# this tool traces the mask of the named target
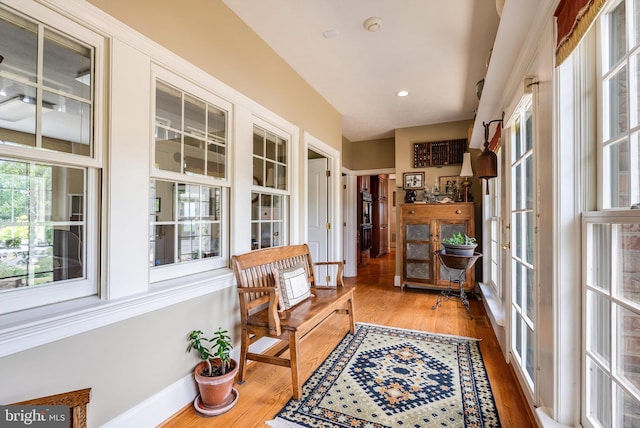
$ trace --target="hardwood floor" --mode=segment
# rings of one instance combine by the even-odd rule
[[[377,258],[372,258],[366,268],[360,268],[356,278],[344,278],[347,284],[356,286],[354,301],[356,321],[481,339],[480,346],[503,427],[527,428],[535,426],[510,367],[506,363],[481,302],[475,299],[470,300],[471,312],[475,319],[469,320],[461,303],[456,299],[445,302],[436,310],[431,310],[439,293],[432,291],[394,287],[395,252]],[[289,369],[258,363],[249,363],[246,383],[235,386],[239,393],[238,403],[228,413],[212,418],[204,418],[197,415],[190,404],[163,424],[163,428],[218,427],[265,427],[265,421],[273,419],[291,397],[291,381]],[[333,316],[302,341],[303,371],[305,380],[315,370],[348,331],[346,316]]]

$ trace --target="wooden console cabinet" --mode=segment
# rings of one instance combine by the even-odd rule
[[[449,203],[447,204],[402,204],[400,211],[400,246],[402,253],[402,263],[403,267],[402,286],[416,286],[437,289],[447,288],[449,284],[449,274],[446,268],[442,267],[439,258],[434,254],[441,249],[441,240],[451,237],[454,233],[461,232],[474,238],[474,208],[473,203]],[[467,291],[473,291],[475,284],[475,276],[474,269],[468,269],[463,287]]]

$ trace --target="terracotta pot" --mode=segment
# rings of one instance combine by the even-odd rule
[[[232,392],[232,388],[235,381],[235,377],[238,371],[238,365],[236,361],[232,359],[230,368],[224,375],[212,377],[202,375],[201,373],[208,368],[205,361],[203,361],[197,365],[194,371],[194,376],[199,388],[201,402],[205,407],[214,408],[226,405],[232,401],[230,397]],[[220,365],[220,360],[217,358],[211,361],[211,365]]]

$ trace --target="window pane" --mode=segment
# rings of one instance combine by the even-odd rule
[[[619,5],[608,14],[609,24],[609,39],[609,62],[608,64],[609,68],[617,63],[622,57],[626,55],[627,48],[626,43],[626,26],[625,3],[623,0]]]
[[[604,172],[605,198],[608,194],[608,200],[604,200],[606,208],[626,207],[630,206],[629,195],[629,186],[630,182],[629,175],[629,145],[627,139],[606,146],[604,150]]]
[[[640,332],[640,314],[631,311],[618,306],[618,320],[619,330],[617,340],[618,348],[616,354],[618,358],[618,373],[626,384],[640,394],[640,377],[638,371],[640,367],[640,352],[639,354],[640,338],[638,332]]]
[[[266,138],[266,158],[272,160],[276,161],[276,142],[277,138],[274,134],[270,133],[267,133]]]
[[[34,23],[27,21],[4,10],[0,10],[0,38],[3,42],[3,53],[4,59],[1,66],[2,70],[15,76],[23,78],[30,82],[36,82],[37,46],[37,27]],[[4,84],[1,89],[6,89]]]
[[[616,250],[616,255],[619,262],[616,267],[617,289],[616,294],[636,304],[640,304],[640,224],[622,224],[616,226],[618,248]]]
[[[598,356],[603,361],[609,364],[611,360],[610,334],[611,330],[611,308],[608,300],[600,295],[587,289],[587,313],[588,313],[586,330],[587,334],[587,340],[586,347],[587,351]]]
[[[613,413],[617,421],[617,426],[622,427],[636,427],[640,426],[640,402],[616,385],[616,396],[618,399],[615,406],[617,407]]]
[[[253,176],[257,181],[256,185],[263,186],[265,185],[264,168],[264,161],[260,158],[253,157]]]
[[[628,93],[627,86],[627,70],[625,65],[609,79],[608,86],[608,109],[609,113],[608,134],[607,139],[613,139],[628,131],[629,119],[627,104]]]
[[[2,79],[2,85],[0,95],[0,141],[6,143],[34,147],[36,146],[36,107],[37,109],[36,88],[8,79]]]
[[[91,99],[92,87],[91,71],[92,67],[91,49],[49,30],[45,30],[44,37],[43,70],[44,86],[87,99]]]
[[[588,357],[587,362],[587,386],[587,407],[587,415],[590,419],[596,421],[601,427],[611,427],[611,407],[612,401],[610,380],[605,372],[590,359]]]
[[[588,236],[587,257],[586,264],[591,267],[588,271],[587,284],[592,287],[596,287],[608,292],[611,288],[611,251],[612,247],[611,226],[607,224],[589,224],[588,229]]]
[[[156,127],[155,156],[155,168],[167,171],[177,172],[181,172],[181,135],[178,133],[162,127]]]
[[[61,152],[78,154],[91,157],[91,105],[85,102],[81,102],[74,99],[44,91],[42,111],[42,144],[43,148]]]
[[[205,103],[198,99],[189,95],[185,95],[184,100],[184,129],[185,133],[203,138],[205,135]]]
[[[207,107],[207,122],[208,136],[207,138],[221,142],[226,140],[226,112],[209,105]]]
[[[70,168],[33,163],[9,161],[0,161],[0,291],[24,287],[43,285],[58,281],[84,277],[84,228],[85,170],[78,168]]]
[[[175,130],[182,131],[182,96],[180,91],[161,82],[157,82],[156,95],[156,123]]]
[[[219,178],[225,178],[226,164],[225,166],[226,158],[226,147],[218,145],[210,142],[208,145],[208,151],[207,155],[208,159],[207,164],[207,176]]]
[[[526,353],[525,366],[526,372],[530,380],[534,380],[534,342],[533,331],[528,326],[526,329]]]
[[[283,165],[278,165],[277,168],[277,179],[278,183],[277,188],[281,190],[286,190],[287,188],[287,180],[286,167]]]
[[[266,161],[266,170],[265,187],[274,188],[275,186],[275,176],[276,172],[274,163],[269,161]]]
[[[150,266],[159,266],[175,263],[175,227],[173,224],[167,225],[156,225],[158,224],[152,226],[152,233],[150,242],[151,254]]]
[[[524,190],[525,192],[524,204],[523,208],[531,209],[533,208],[534,194],[533,164],[533,157],[529,154],[524,160],[524,167],[525,179],[526,186]]]
[[[186,136],[184,138],[184,173],[192,175],[204,175],[205,172],[204,167],[205,150],[204,152],[205,141],[192,137]]]
[[[277,160],[279,162],[285,164],[287,163],[287,141],[281,138],[277,138],[277,155],[278,153]]]
[[[515,195],[515,208],[520,209],[524,207],[523,195],[522,194],[523,182],[524,176],[523,178],[522,163],[519,163],[515,168],[514,176],[513,191]]]

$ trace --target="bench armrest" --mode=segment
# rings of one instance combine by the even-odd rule
[[[282,334],[280,320],[278,311],[279,299],[279,292],[276,286],[250,287],[242,287],[238,286],[237,289],[239,294],[250,293],[268,293],[268,328],[270,333],[276,336],[280,336]],[[248,312],[245,316],[249,316]]]
[[[323,262],[314,262],[313,264],[318,266],[325,265],[337,265],[336,281],[336,285],[338,286],[342,286],[343,284],[343,275],[344,263],[341,261],[327,261]]]

